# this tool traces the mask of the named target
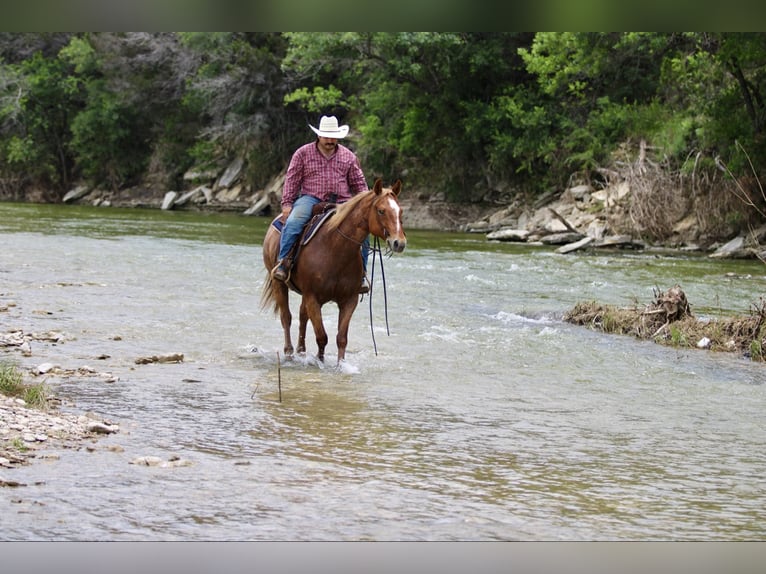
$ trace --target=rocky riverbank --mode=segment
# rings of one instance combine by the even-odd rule
[[[119,432],[119,426],[93,414],[76,415],[58,411],[53,404],[47,409],[29,408],[23,399],[10,397],[0,394],[0,470],[30,463],[34,459],[57,460],[59,456],[56,451],[63,449],[74,449],[89,448],[101,435]],[[19,486],[11,480],[0,473],[0,486]]]
[[[552,245],[562,254],[583,250],[606,249],[641,249],[655,247],[703,252],[718,258],[766,258],[766,251],[760,246],[766,239],[766,226],[740,233],[734,228],[724,226],[712,232],[700,223],[700,207],[689,200],[687,208],[662,213],[668,230],[663,240],[650,245],[644,237],[651,236],[634,217],[640,191],[627,179],[616,179],[614,184],[598,190],[589,185],[577,185],[563,190],[553,191],[528,203],[508,193],[505,201],[458,203],[447,201],[444,194],[408,189],[406,183],[400,200],[404,209],[404,225],[409,229],[471,232],[484,234],[488,241],[520,242]],[[116,191],[104,190],[79,184],[63,197],[63,202],[102,206],[154,208],[166,210],[195,210],[238,212],[244,215],[269,215],[279,212],[285,173],[277,175],[263,189],[253,189],[244,181],[243,164],[238,160],[217,171],[190,171],[185,174],[183,190],[164,191],[158,187],[142,186]]]

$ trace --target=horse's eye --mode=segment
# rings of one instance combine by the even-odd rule
[[[382,216],[383,214],[384,216],[385,210],[383,209],[379,209],[378,208],[377,213]]]

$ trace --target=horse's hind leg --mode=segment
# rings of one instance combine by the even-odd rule
[[[275,285],[274,297],[276,305],[279,310],[280,319],[284,335],[284,353],[286,358],[292,357],[293,353],[293,348],[290,331],[291,329],[292,316],[289,305],[289,294],[286,286],[282,285]]]
[[[299,328],[297,349],[296,350],[298,354],[305,354],[306,350],[306,344],[305,340],[306,338],[307,324],[309,317],[304,302],[302,301],[300,306],[299,317]]]

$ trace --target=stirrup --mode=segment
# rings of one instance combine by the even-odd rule
[[[288,273],[282,261],[281,261],[272,269],[271,274],[272,279],[282,282],[286,281],[288,277]]]
[[[359,290],[359,294],[364,294],[369,293],[370,289],[369,283],[366,276],[367,275],[363,276],[361,284]]]

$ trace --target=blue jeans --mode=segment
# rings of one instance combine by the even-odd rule
[[[309,195],[301,195],[294,203],[291,211],[282,229],[280,240],[280,248],[278,258],[279,261],[283,260],[289,253],[293,245],[300,235],[305,225],[311,218],[313,207],[321,201],[317,198]],[[365,237],[361,249],[361,253],[364,273],[366,274],[367,268],[367,260],[369,252],[369,237]]]

